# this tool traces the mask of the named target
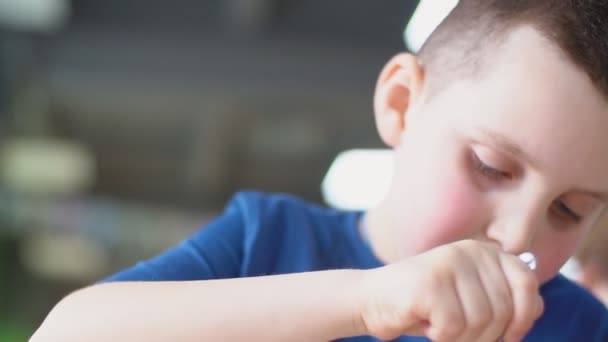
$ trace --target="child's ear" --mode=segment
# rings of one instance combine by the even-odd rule
[[[390,60],[383,69],[378,80],[375,91],[374,104],[375,118],[378,131],[383,141],[388,145],[395,148],[400,142],[401,136],[406,127],[407,115],[412,103],[420,96],[424,80],[424,73],[421,65],[415,56],[405,53],[401,53]]]

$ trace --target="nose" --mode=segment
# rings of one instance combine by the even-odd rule
[[[544,182],[529,178],[527,182],[523,183],[509,191],[499,193],[490,201],[493,210],[492,217],[486,228],[486,237],[499,244],[505,252],[516,255],[532,251],[537,236],[549,226],[547,213],[554,195],[550,187]]]
[[[519,209],[494,220],[487,229],[486,234],[489,239],[498,243],[505,252],[516,255],[531,251],[536,236],[543,226],[543,219],[530,208],[520,207]]]

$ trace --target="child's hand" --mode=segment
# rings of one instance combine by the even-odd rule
[[[364,299],[361,316],[367,334],[383,339],[391,339],[403,334],[429,337],[433,341],[495,342],[504,336],[504,341],[519,341],[524,337],[543,312],[543,302],[538,290],[539,284],[534,274],[518,257],[504,253],[494,245],[472,241],[462,241],[438,248],[395,264],[370,271],[365,282]]]

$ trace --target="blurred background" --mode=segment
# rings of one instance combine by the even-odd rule
[[[336,154],[349,148],[381,148],[373,123],[372,106],[373,87],[380,69],[393,54],[406,49],[401,34],[419,1],[375,0],[174,0],[0,0],[0,341],[25,341],[61,296],[171,246],[220,213],[225,202],[236,191],[243,188],[291,193],[322,204],[321,183]]]

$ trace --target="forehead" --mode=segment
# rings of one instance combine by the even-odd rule
[[[571,63],[559,49],[532,28],[523,27],[512,32],[502,45],[491,54],[493,58],[476,77],[456,82],[441,95],[443,110],[451,113],[448,120],[464,129],[482,128],[496,131],[516,142],[522,150],[533,157],[543,169],[561,175],[570,182],[587,182],[590,187],[604,186],[603,191],[608,190],[608,104],[605,98],[594,86],[587,74]]]

